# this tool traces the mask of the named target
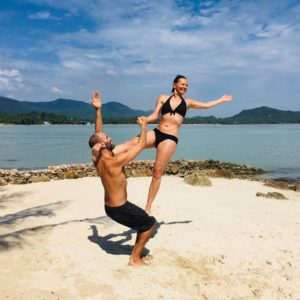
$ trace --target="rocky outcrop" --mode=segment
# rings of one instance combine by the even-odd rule
[[[281,180],[269,180],[264,184],[267,186],[275,188],[288,190],[289,189],[289,185],[288,182]]]
[[[256,195],[257,197],[261,197],[270,198],[281,200],[286,200],[289,199],[282,194],[277,192],[269,192],[265,194],[260,192],[257,192]]]
[[[300,184],[297,182],[293,180],[289,179],[270,179],[265,181],[264,185],[279,189],[288,190],[300,191]]]
[[[175,160],[177,161],[170,161],[164,175],[173,175],[183,177],[188,175],[195,174],[211,177],[239,178],[242,179],[256,179],[257,175],[262,175],[265,171],[260,168],[251,167],[244,165],[240,165],[228,162],[223,162],[212,160]],[[36,182],[46,182],[50,180],[71,179],[75,179],[85,177],[92,177],[97,176],[97,174],[93,164],[78,164],[74,165],[70,165],[52,166],[47,169],[41,170],[22,171],[14,170],[0,170],[0,186],[3,186],[7,184],[26,184]],[[140,161],[133,161],[126,166],[125,171],[127,177],[133,177],[152,176],[154,161],[146,160],[142,160]]]
[[[210,179],[203,175],[199,174],[192,174],[184,177],[184,182],[191,185],[198,186],[211,186],[212,184],[210,180]]]

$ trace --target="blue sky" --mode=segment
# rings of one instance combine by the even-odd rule
[[[0,95],[28,101],[46,101],[62,98],[88,101],[92,90],[97,89],[101,91],[103,102],[118,101],[136,109],[153,109],[159,94],[169,94],[174,77],[178,74],[186,75],[190,83],[186,97],[206,102],[217,98],[226,93],[234,95],[234,101],[208,110],[194,111],[188,115],[202,115],[231,116],[243,110],[264,105],[285,110],[300,110],[300,1],[263,0],[257,1],[241,1],[135,0],[131,1],[121,0],[7,0],[0,2]]]

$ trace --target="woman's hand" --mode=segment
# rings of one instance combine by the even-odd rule
[[[230,95],[223,95],[221,98],[223,102],[230,102],[232,100],[232,96]]]
[[[145,116],[141,116],[137,118],[137,123],[138,123],[140,127],[148,125],[147,124],[147,118]]]

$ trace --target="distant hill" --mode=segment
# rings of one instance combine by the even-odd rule
[[[272,108],[264,106],[261,107],[242,111],[240,113],[231,117],[225,118],[217,118],[213,116],[205,117],[199,117],[199,116],[187,119],[185,123],[216,124],[269,124],[292,123],[300,123],[300,112],[294,111],[285,111]]]
[[[60,115],[64,115],[70,117],[77,117],[77,118],[93,120],[95,116],[95,112],[93,107],[89,103],[67,99],[58,99],[53,101],[45,102],[38,102],[20,101],[4,97],[0,97],[0,112],[4,114],[14,115],[17,114],[35,112],[41,112],[52,113]],[[131,109],[131,108],[118,102],[109,102],[102,105],[102,112],[103,118],[133,118],[140,115],[147,115],[151,112],[147,111]]]
[[[266,123],[270,124],[287,123],[300,123],[300,112],[292,111],[285,111],[272,108],[264,106],[261,107],[242,111],[240,113],[234,116],[227,118],[222,119],[223,123],[236,124],[262,124]]]
[[[18,115],[22,114],[22,118],[29,122],[34,116],[33,112],[40,112],[57,115],[57,117],[51,115],[51,118],[55,118],[56,120],[60,120],[62,115],[68,117],[71,122],[83,120],[94,121],[95,113],[93,108],[89,103],[67,99],[59,99],[47,102],[38,102],[20,101],[4,97],[0,97],[0,114],[3,115],[2,122],[6,124],[9,119],[9,115]],[[217,118],[213,116],[203,117],[199,116],[185,119],[185,123],[190,124],[268,124],[291,123],[300,123],[300,111],[285,111],[263,106],[261,107],[242,111],[238,114],[227,118]],[[136,110],[118,102],[109,102],[102,105],[102,115],[106,123],[131,123],[135,122],[135,117],[141,115],[148,115],[153,111]],[[41,121],[41,115],[39,115],[39,121]],[[17,118],[12,118],[12,122]]]
[[[81,119],[73,117],[67,117],[67,116],[50,113],[40,112],[35,112],[16,114],[13,115],[3,114],[0,111],[0,123],[8,124],[27,125],[51,124],[86,124],[87,122],[81,120]]]

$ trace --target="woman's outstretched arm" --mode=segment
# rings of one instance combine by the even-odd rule
[[[232,100],[232,96],[230,95],[223,95],[221,98],[207,102],[201,102],[196,100],[190,99],[186,99],[188,108],[199,109],[207,109],[215,106],[224,102],[229,102]]]

